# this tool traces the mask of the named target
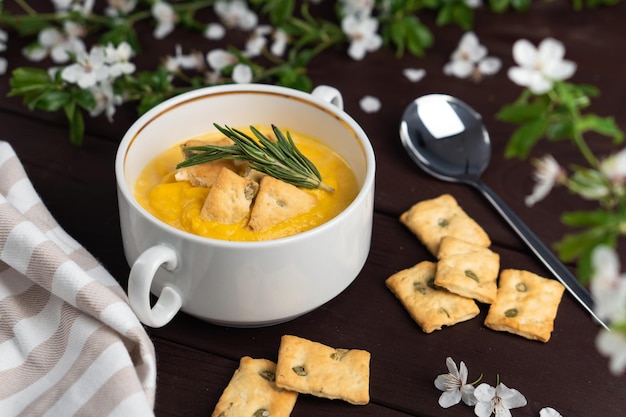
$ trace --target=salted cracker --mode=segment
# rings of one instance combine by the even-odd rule
[[[498,254],[485,247],[479,246],[451,236],[444,236],[441,241],[437,256],[438,260],[434,283],[456,294],[476,300],[483,303],[490,304],[495,301],[497,293],[497,282],[500,264],[500,258]]]
[[[267,175],[261,178],[260,187],[251,212],[248,226],[251,230],[259,232],[266,230],[275,225],[305,212],[314,207],[317,202],[317,198],[313,195],[306,192],[291,184],[286,183],[271,176]]]
[[[278,388],[275,383],[276,364],[270,360],[262,359],[256,359],[246,356],[241,358],[239,367],[233,375],[229,383],[223,392],[213,412],[210,417],[238,417],[242,416],[257,417],[267,416],[276,417],[289,417],[297,400],[298,393]]]
[[[496,300],[490,307],[484,323],[486,327],[499,331],[506,331],[533,340],[548,342],[554,327],[554,322],[564,289],[562,284],[554,280],[548,279],[524,270],[505,269],[500,272],[499,287]]]
[[[193,187],[212,187],[223,167],[235,171],[237,170],[237,161],[225,159],[220,159],[214,161],[182,168],[178,169],[174,175],[176,181],[188,181]],[[198,139],[191,139],[182,144],[181,148],[184,158],[186,159],[198,151],[186,150],[187,147],[192,147],[209,145],[216,146],[226,146],[232,144],[232,140],[226,138],[220,140],[210,141]]]
[[[440,329],[444,326],[450,326],[471,319],[479,314],[480,310],[474,300],[450,292],[434,284],[435,274],[438,265],[429,261],[423,261],[412,267],[398,272],[389,277],[385,282],[387,286],[400,301],[410,315],[426,334]]]
[[[369,395],[370,353],[364,350],[354,349],[339,349],[292,335],[284,335],[281,339],[278,356],[276,376],[276,385],[282,388],[329,399],[340,399],[356,405],[363,405],[369,403]]]
[[[400,221],[412,231],[428,249],[436,257],[441,239],[445,236],[453,236],[479,246],[487,247],[492,244],[487,234],[477,222],[467,215],[450,194],[444,194],[439,197],[418,202],[400,216]]]
[[[206,198],[200,213],[200,217],[205,220],[218,222],[224,224],[232,224],[240,222],[250,214],[252,202],[259,188],[258,184],[248,179],[242,177],[227,168],[222,168],[218,176],[210,190]]]

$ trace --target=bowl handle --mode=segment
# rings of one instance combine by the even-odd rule
[[[337,89],[333,87],[325,85],[319,85],[310,93],[315,97],[332,104],[339,108],[340,110],[344,110],[343,100],[341,92]]]
[[[150,307],[150,291],[153,279],[158,269],[162,266],[171,271],[177,267],[178,257],[175,250],[165,245],[155,245],[142,253],[133,264],[130,272],[128,286],[128,294],[131,307],[141,322],[146,325],[155,328],[162,327],[170,321],[180,309],[182,305],[182,298],[179,292],[174,286],[166,284],[162,289],[154,307]]]

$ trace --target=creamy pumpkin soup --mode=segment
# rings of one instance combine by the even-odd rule
[[[358,193],[359,187],[354,174],[345,161],[329,147],[313,137],[289,131],[290,137],[298,150],[314,164],[323,180],[324,188],[311,189],[293,185],[251,168],[251,164],[245,161],[222,159],[187,167],[177,168],[189,155],[190,146],[229,146],[233,143],[220,132],[216,131],[187,140],[161,153],[143,170],[135,185],[135,198],[143,207],[160,220],[176,228],[201,236],[224,240],[247,241],[267,240],[293,235],[313,228],[333,218],[345,209],[354,199]],[[265,127],[257,129],[271,136],[272,128]],[[251,129],[239,129],[248,133]]]

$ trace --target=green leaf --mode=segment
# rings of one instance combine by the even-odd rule
[[[406,20],[406,45],[409,52],[416,56],[423,56],[426,49],[432,46],[434,39],[432,34],[429,29],[416,18],[410,15]]]
[[[555,246],[561,259],[566,262],[574,261],[585,253],[590,252],[594,247],[614,240],[614,236],[612,236],[610,231],[603,228],[593,228],[577,234],[570,234],[565,236],[562,240],[555,244]]]
[[[69,102],[64,108],[67,119],[69,123],[70,137],[70,141],[72,145],[78,146],[82,146],[83,142],[84,132],[85,127],[84,124],[84,119],[82,113],[76,106],[74,102]]]
[[[548,139],[555,140],[565,139],[573,137],[574,133],[574,123],[569,119],[560,119],[549,124],[546,130],[546,135]]]
[[[425,50],[433,45],[433,36],[429,29],[424,25],[420,21],[417,17],[411,15],[405,16],[391,23],[387,28],[385,32],[390,39],[391,43],[396,46],[396,56],[401,57],[407,49],[412,54],[418,56],[423,56]]]
[[[577,211],[564,213],[561,217],[561,221],[566,225],[574,227],[586,227],[607,225],[610,221],[612,216],[604,210],[596,210],[594,211]]]
[[[503,12],[507,10],[509,5],[509,0],[489,0],[489,5],[491,10],[495,12]]]
[[[87,110],[93,109],[96,105],[96,100],[92,92],[88,90],[78,89],[73,92],[72,97],[76,102],[78,106]]]
[[[524,124],[515,131],[507,144],[505,151],[505,158],[517,157],[521,159],[526,159],[528,156],[532,148],[540,139],[544,134],[548,125],[548,121],[542,118],[541,119],[537,119]]]
[[[594,114],[589,114],[581,117],[576,127],[583,132],[588,131],[594,131],[596,132],[612,138],[616,144],[621,143],[624,138],[624,134],[616,123],[614,117],[601,117]]]
[[[259,5],[263,4],[261,9],[262,13],[268,15],[272,24],[278,26],[290,18],[293,14],[295,7],[295,0],[251,0],[251,3]]]
[[[463,30],[467,31],[471,30],[473,26],[473,22],[474,12],[472,8],[468,7],[464,2],[455,6],[453,10],[453,21],[459,25]]]
[[[512,123],[525,123],[542,117],[547,112],[547,106],[543,103],[535,103],[531,104],[521,103],[514,103],[509,105],[505,105],[496,115],[499,120]]]
[[[11,90],[9,93],[10,96],[22,95],[32,91],[38,91],[40,90],[56,84],[54,80],[53,81],[44,69],[23,67],[21,68],[17,68],[12,72],[10,82]]]
[[[57,91],[49,91],[40,95],[38,100],[36,102],[36,107],[42,110],[52,112],[57,111],[61,109],[68,103],[71,98],[71,94],[66,91],[59,90]]]
[[[530,7],[531,1],[532,0],[511,0],[510,3],[513,8],[518,11],[526,11]]]

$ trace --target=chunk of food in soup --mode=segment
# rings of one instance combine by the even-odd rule
[[[231,145],[231,141],[216,131],[187,140],[164,151],[148,164],[138,179],[135,188],[135,197],[144,208],[160,220],[183,231],[206,237],[225,240],[246,241],[268,240],[293,235],[319,226],[342,212],[354,199],[358,193],[359,187],[355,176],[348,164],[327,145],[312,137],[289,131],[296,146],[317,168],[326,184],[335,190],[331,192],[321,189],[308,189],[295,186],[250,168],[247,162],[221,159],[216,161],[177,169],[177,165],[185,159],[184,146],[201,146],[207,143],[220,146]],[[269,127],[258,130],[271,132]]]

